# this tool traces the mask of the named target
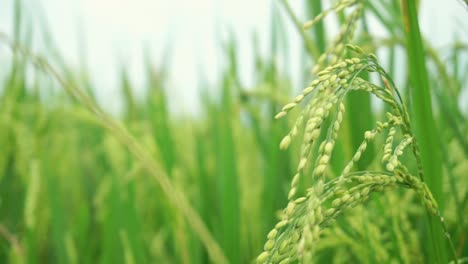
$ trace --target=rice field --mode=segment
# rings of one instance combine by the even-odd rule
[[[117,115],[101,106],[95,92],[99,90],[86,73],[69,67],[53,46],[53,36],[43,36],[49,46],[43,51],[33,49],[21,1],[15,2],[13,35],[0,33],[1,51],[12,55],[0,66],[0,263],[316,263],[468,263],[468,124],[466,111],[468,87],[468,44],[457,40],[444,47],[434,47],[420,31],[417,1],[395,1],[336,0],[330,8],[321,1],[308,1],[304,6],[305,20],[284,0],[277,0],[272,15],[271,55],[266,56],[257,51],[250,62],[240,61],[234,39],[224,45],[225,65],[217,83],[205,84],[200,95],[200,115],[177,115],[169,110],[167,70],[150,61],[144,65],[146,79],[145,95],[137,96],[127,68],[122,70],[119,83],[122,108]],[[302,87],[296,87],[275,54],[294,47],[303,53]],[[300,48],[281,44],[284,27],[280,24],[292,24],[302,40]],[[255,85],[247,87],[242,84],[239,69],[244,63],[254,63]],[[373,36],[369,29],[369,17],[388,31],[389,37]],[[337,34],[328,31],[330,18],[340,26]]]

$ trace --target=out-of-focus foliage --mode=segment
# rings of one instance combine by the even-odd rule
[[[166,69],[150,62],[145,63],[147,81],[144,96],[136,96],[126,68],[122,71],[120,88],[123,107],[120,115],[110,117],[131,133],[130,138],[124,138],[79,100],[74,100],[50,72],[31,63],[31,58],[19,52],[13,52],[11,59],[1,63],[0,111],[0,263],[204,263],[213,262],[195,224],[195,220],[187,217],[185,204],[176,202],[181,193],[230,263],[252,263],[261,252],[268,233],[281,218],[282,210],[287,204],[290,185],[300,158],[300,144],[293,142],[288,150],[279,150],[280,142],[289,131],[300,111],[292,110],[290,118],[275,121],[274,117],[303,87],[292,87],[290,77],[280,70],[289,66],[280,64],[279,54],[287,54],[286,49],[303,49],[305,58],[303,80],[315,79],[308,68],[321,61],[319,55],[332,45],[326,23],[322,22],[302,32],[309,44],[302,47],[278,45],[287,39],[281,23],[299,23],[296,15],[305,12],[303,23],[323,11],[320,1],[312,1],[303,10],[291,10],[286,0],[279,0],[272,13],[271,55],[265,56],[256,50],[251,61],[239,61],[235,40],[224,46],[225,66],[218,83],[205,86],[200,96],[201,114],[197,116],[176,116],[168,110],[171,99],[167,95]],[[426,211],[416,193],[406,190],[395,189],[372,196],[366,203],[346,212],[324,231],[314,250],[314,262],[321,263],[426,263],[432,261],[427,253],[430,236],[424,226]],[[468,86],[467,43],[456,43],[443,49],[424,42],[430,92],[433,100],[433,111],[442,166],[440,203],[444,204],[441,211],[459,259],[468,256],[466,212],[468,205],[468,123],[459,103]],[[379,53],[389,57],[380,63],[390,75],[401,74],[408,60],[403,54],[407,47],[402,8],[399,1],[365,1],[352,43],[363,47],[365,53]],[[372,130],[376,120],[383,120],[388,108],[372,104],[369,94],[357,93],[346,100],[350,108],[344,115],[342,127],[326,177],[330,179],[337,176],[356,151],[366,130]],[[99,101],[92,95],[99,89],[81,72],[66,67],[51,46],[45,55],[60,73],[65,82],[89,94],[92,101]],[[26,19],[21,16],[22,5],[17,4],[12,40],[25,48],[31,47]],[[237,69],[247,63],[254,64],[255,85],[249,87],[243,85]],[[405,75],[398,87],[405,103],[412,113],[411,89],[416,85]],[[368,34],[367,20],[371,17],[386,28],[390,36],[382,39]],[[300,192],[311,186],[313,167],[309,167],[297,187]],[[365,158],[356,167],[370,170],[381,167],[379,159]],[[166,176],[177,193],[167,195],[167,188],[155,181],[154,174]],[[368,145],[368,151],[378,156],[384,150],[385,138]],[[146,160],[132,151],[130,144],[138,144],[150,160]],[[401,158],[412,171],[417,169],[412,157],[405,154]],[[346,14],[340,11],[335,16],[339,23],[345,21]],[[147,163],[156,164],[157,170],[149,171]],[[314,158],[319,151],[318,147],[311,151]],[[449,248],[444,239],[440,244]]]

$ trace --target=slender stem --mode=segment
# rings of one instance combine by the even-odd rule
[[[326,51],[326,33],[324,29],[324,25],[323,21],[320,21],[315,24],[314,29],[314,34],[315,40],[317,44],[318,51],[322,54]],[[314,1],[307,1],[308,13],[308,15],[312,15],[312,17],[316,17],[317,16],[323,11],[322,4],[321,0],[316,0]]]
[[[285,8],[290,18],[303,39],[307,50],[314,59],[317,59],[320,55],[318,49],[310,38],[305,32],[303,29],[303,26],[299,19],[297,18],[287,0],[281,0],[281,2]]]

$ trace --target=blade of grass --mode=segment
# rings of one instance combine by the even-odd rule
[[[440,153],[437,143],[438,136],[432,112],[430,86],[429,82],[423,43],[419,27],[416,1],[406,0],[402,0],[405,30],[407,43],[407,51],[409,67],[409,77],[411,85],[412,113],[414,128],[420,150],[420,156],[422,168],[421,172],[424,176],[424,180],[432,192],[442,211],[444,207],[442,171],[442,165]],[[429,225],[427,230],[431,235],[431,239],[425,239],[425,247],[429,257],[427,260],[437,263],[447,263],[447,256],[444,238],[442,228],[435,218],[428,215]]]
[[[207,160],[208,152],[204,143],[208,141],[207,136],[201,133],[197,133],[195,136],[195,155],[197,162],[198,184],[200,198],[199,199],[199,209],[200,215],[209,228],[210,227],[213,226],[213,214],[212,206],[215,202],[215,199],[210,191],[214,189],[214,184],[211,176],[207,167]],[[207,263],[208,257],[206,251],[202,251],[200,258],[200,263]]]
[[[228,68],[222,83],[221,105],[216,116],[216,126],[215,130],[217,142],[216,146],[217,160],[217,179],[219,186],[219,196],[221,203],[221,244],[230,263],[241,263],[240,249],[241,237],[240,221],[241,217],[240,213],[240,189],[238,177],[237,161],[233,128],[233,121],[235,117],[233,113],[234,102],[233,91],[238,81],[237,76],[237,70],[236,49],[234,40],[231,40],[225,47],[228,56],[227,60],[228,64]]]
[[[131,83],[129,79],[127,71],[123,68],[122,68],[120,76],[121,76],[121,92],[124,99],[125,119],[128,122],[134,120],[136,120],[137,116],[137,103],[135,100],[133,92],[134,91]]]
[[[51,217],[51,223],[52,243],[54,247],[54,251],[52,254],[52,259],[59,263],[67,263],[67,253],[64,238],[65,240],[66,226],[65,222],[66,220],[65,213],[63,202],[60,198],[64,196],[60,187],[58,176],[54,172],[55,166],[53,166],[56,157],[49,156],[50,160],[46,160],[44,164],[46,164],[44,167],[45,172],[44,175],[48,175],[46,181],[46,185],[49,203],[50,203]]]

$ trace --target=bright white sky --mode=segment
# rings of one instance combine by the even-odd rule
[[[123,63],[130,69],[132,79],[138,84],[142,86],[142,63],[144,47],[149,47],[152,54],[151,60],[158,64],[168,46],[171,54],[169,92],[175,99],[176,108],[185,112],[195,110],[198,95],[199,77],[202,73],[212,84],[216,79],[222,65],[219,39],[227,40],[229,29],[233,31],[239,44],[240,58],[244,62],[241,67],[243,79],[248,84],[253,74],[251,46],[253,32],[258,32],[265,50],[269,39],[269,31],[271,3],[277,4],[278,0],[138,0],[23,0],[27,8],[25,8],[26,17],[36,23],[40,20],[40,13],[45,13],[49,27],[62,54],[71,65],[78,66],[84,58],[98,87],[104,105],[110,109],[118,107],[116,97],[108,96],[119,92],[117,84],[120,67]],[[435,0],[423,0],[422,19],[422,29],[436,46],[440,46],[450,42],[457,31],[459,36],[468,35],[468,11],[456,0],[439,1]],[[2,0],[0,6],[0,31],[11,32],[12,2],[20,0]],[[294,52],[294,45],[300,45],[294,29],[290,28],[290,32],[292,56],[298,58],[300,53]],[[304,1],[290,0],[295,10],[300,11],[300,4]],[[79,55],[84,45],[86,57]],[[291,71],[300,70],[292,67]]]

